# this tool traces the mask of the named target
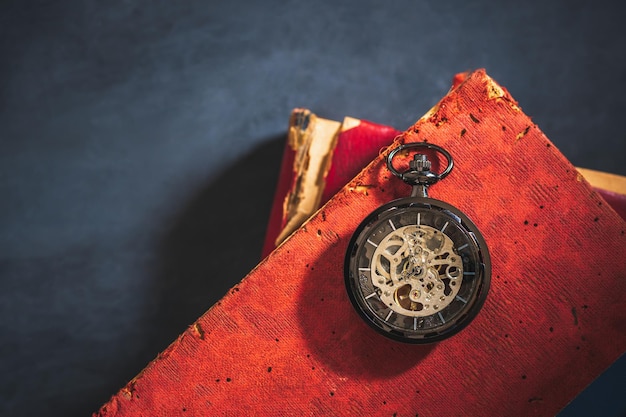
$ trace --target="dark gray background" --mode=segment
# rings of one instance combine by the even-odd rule
[[[574,164],[625,175],[626,135],[625,120],[626,40],[621,2],[545,1],[309,1],[4,1],[0,8],[0,415],[87,415],[98,408],[258,262],[290,111],[295,106],[309,107],[322,117],[340,119],[346,114],[406,129],[444,95],[455,72],[481,67],[511,91],[523,108]],[[564,411],[562,416],[623,415],[626,360],[622,360]]]

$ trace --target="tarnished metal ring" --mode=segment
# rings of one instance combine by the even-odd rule
[[[406,149],[423,148],[431,149],[443,155],[447,160],[447,166],[442,172],[436,175],[438,180],[445,178],[451,171],[453,169],[454,163],[453,159],[450,153],[442,147],[432,144],[424,142],[413,142],[400,145],[392,150],[387,157],[387,168],[396,176],[403,179],[403,173],[397,171],[393,165],[393,159],[396,155],[399,152]]]

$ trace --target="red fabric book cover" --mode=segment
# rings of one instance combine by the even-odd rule
[[[288,146],[285,147],[279,179],[275,194],[262,253],[262,259],[273,251],[286,237],[309,218],[319,207],[325,203],[354,177],[401,133],[392,127],[350,117],[346,117],[340,127],[336,126],[332,131],[315,131],[309,127],[318,120],[330,121],[318,118],[307,109],[295,109],[290,119]],[[622,218],[626,220],[626,178],[606,173],[578,168],[585,178],[593,187]],[[300,179],[303,170],[298,168],[302,163],[297,160],[296,154],[305,152],[312,142],[318,140],[330,142],[331,138],[332,142],[321,177],[317,181],[317,188],[313,191],[305,190]],[[311,205],[306,213],[302,213],[297,220],[287,208],[293,195],[320,193],[315,198],[317,204]],[[291,138],[295,131],[308,136],[309,142],[305,144],[300,143],[300,150]],[[453,78],[453,88],[460,84],[466,75],[460,74]],[[304,133],[303,125],[310,128]],[[308,169],[313,168],[308,160]],[[325,136],[336,136],[336,139]]]
[[[456,160],[454,172],[430,190],[431,196],[451,203],[470,216],[482,231],[491,251],[493,275],[490,293],[480,315],[465,329],[453,338],[428,346],[405,345],[386,339],[369,328],[352,309],[343,284],[343,258],[351,235],[364,217],[383,203],[409,194],[409,187],[389,175],[384,164],[385,151],[333,197],[325,206],[258,266],[99,411],[100,416],[163,415],[356,415],[439,416],[443,415],[520,416],[552,416],[626,350],[623,301],[626,291],[626,223],[610,208],[520,109],[510,95],[482,71],[475,71],[398,139],[396,143],[428,140],[449,150]]]
[[[604,199],[622,218],[626,220],[626,177],[604,172],[590,170],[583,168],[578,168],[578,170],[583,176]]]
[[[620,193],[602,189],[600,188],[594,188],[613,209],[624,219],[626,219],[626,195]]]

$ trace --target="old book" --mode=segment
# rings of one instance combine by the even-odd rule
[[[493,281],[485,307],[471,325],[452,338],[432,346],[400,345],[373,332],[353,311],[343,287],[343,258],[349,240],[359,222],[379,205],[408,193],[406,184],[391,180],[384,167],[385,150],[315,214],[102,408],[100,416],[163,415],[469,415],[553,415],[626,350],[624,296],[626,292],[626,225],[521,110],[513,98],[482,71],[475,71],[394,142],[428,141],[445,147],[455,156],[456,168],[450,176],[431,190],[432,197],[446,200],[468,214],[483,232],[492,253]]]
[[[287,142],[284,152],[283,159],[262,253],[264,258],[355,176],[401,133],[395,128],[351,117],[345,117],[342,123],[318,117],[309,109],[294,109],[290,118]],[[626,220],[626,177],[584,168],[576,169],[622,218]],[[323,157],[313,158],[308,155],[320,149],[324,150]],[[463,74],[454,79],[456,85],[462,80]],[[303,182],[306,177],[315,179]]]
[[[344,118],[342,123],[318,117],[307,109],[296,109],[291,113],[286,145],[284,151],[278,183],[268,225],[262,256],[266,256],[273,250],[346,184],[401,132],[391,127],[349,117]]]

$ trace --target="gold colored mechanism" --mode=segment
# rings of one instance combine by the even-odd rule
[[[463,267],[461,257],[455,253],[452,240],[446,235],[433,227],[423,225],[417,226],[412,225],[399,228],[386,236],[379,244],[372,259],[372,282],[379,293],[380,299],[394,311],[405,316],[422,317],[434,314],[448,306],[455,299],[463,279]]]

